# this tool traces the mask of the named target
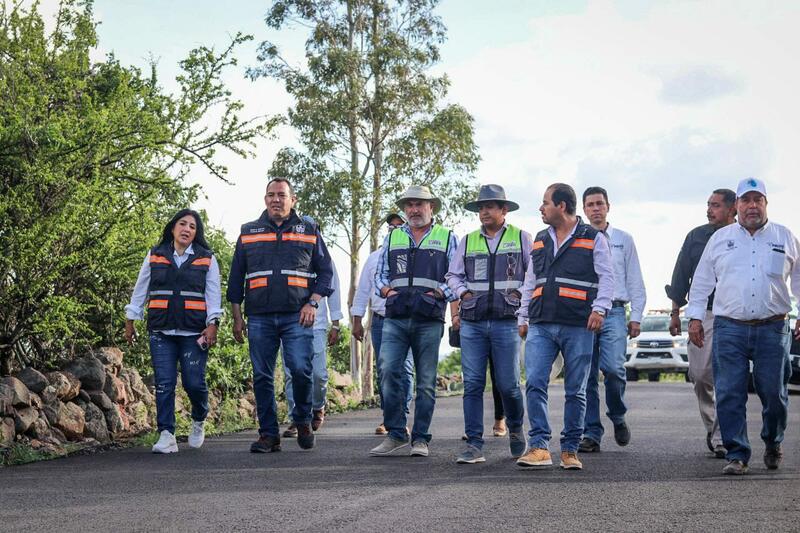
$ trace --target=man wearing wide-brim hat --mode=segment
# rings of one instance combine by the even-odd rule
[[[523,432],[524,405],[519,384],[519,354],[520,340],[517,334],[516,313],[520,305],[521,290],[530,257],[533,239],[531,235],[506,222],[506,213],[519,209],[518,204],[507,199],[504,188],[491,184],[481,186],[477,199],[465,204],[465,209],[478,213],[481,226],[461,241],[446,277],[449,287],[460,300],[460,330],[464,384],[463,402],[466,446],[457,459],[457,463],[470,464],[486,461],[483,454],[483,393],[485,385],[487,365],[492,365],[495,382],[493,386],[499,390],[507,421],[511,456],[518,457],[525,453],[526,441]]]
[[[374,456],[388,456],[408,445],[404,391],[404,362],[410,348],[416,369],[416,394],[414,422],[410,437],[412,456],[428,456],[429,430],[435,404],[435,392],[439,345],[443,334],[447,301],[456,300],[444,280],[458,243],[453,231],[433,223],[433,215],[441,209],[441,201],[425,186],[410,186],[397,200],[397,205],[403,212],[407,223],[391,231],[385,240],[375,276],[376,292],[386,300],[381,349],[379,357],[385,426],[389,433],[382,443],[369,452]],[[452,303],[451,313],[458,307]]]

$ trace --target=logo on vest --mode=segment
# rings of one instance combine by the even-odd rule
[[[259,233],[264,232],[266,228],[260,227],[258,228],[251,228],[250,231],[251,234],[255,233]]]
[[[432,246],[442,246],[442,241],[438,240],[429,240],[428,243]]]
[[[405,274],[407,271],[407,254],[402,254],[397,256],[396,262],[397,268],[397,274]]]
[[[294,232],[300,234],[304,234],[305,232],[306,226],[303,224],[299,224],[294,227]]]
[[[501,243],[501,248],[504,249],[515,249],[516,247],[516,243],[514,242],[505,242]]]

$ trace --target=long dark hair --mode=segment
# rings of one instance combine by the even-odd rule
[[[205,239],[203,222],[198,212],[190,209],[183,209],[176,213],[165,227],[159,245],[168,245],[172,243],[174,238],[172,233],[175,226],[178,221],[185,216],[190,215],[194,217],[196,224],[196,233],[192,242],[198,244],[208,250],[212,250]]]

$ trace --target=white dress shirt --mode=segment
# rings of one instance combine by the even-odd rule
[[[151,273],[150,264],[150,252],[148,252],[140,270],[130,303],[125,306],[126,318],[132,320],[142,320],[144,316],[144,307],[147,301]],[[206,321],[207,325],[213,320],[221,317],[223,312],[221,305],[221,289],[219,264],[213,255],[206,275],[205,298],[207,313]],[[181,256],[174,250],[173,257],[175,264],[179,267],[193,255],[193,248],[191,243]],[[194,335],[198,333],[184,330],[157,330],[168,335],[177,335],[186,336]]]
[[[598,278],[598,286],[597,295],[592,305],[593,311],[608,311],[612,305],[612,297],[614,289],[614,270],[612,266],[611,253],[607,238],[604,233],[598,231],[594,240],[593,253],[594,268]],[[528,325],[528,309],[536,284],[536,275],[531,261],[526,272],[525,279],[522,289],[522,296],[519,310],[517,311],[518,325]],[[548,227],[548,232],[554,244],[553,250],[555,256],[563,245],[571,238],[577,227],[577,222],[567,237],[556,246],[557,238],[555,230],[552,226]]]
[[[351,316],[357,316],[364,317],[368,306],[376,313],[382,316],[385,316],[385,304],[386,300],[375,293],[374,286],[375,273],[379,259],[382,254],[382,247],[369,254],[365,264],[361,272],[351,308]]]
[[[318,329],[327,330],[330,321],[337,321],[343,319],[343,314],[341,310],[341,296],[339,276],[334,263],[332,261],[333,274],[331,283],[331,287],[333,291],[329,296],[322,298],[319,302],[319,306],[317,310],[313,329]]]
[[[751,235],[747,229],[737,223],[721,228],[710,238],[696,269],[689,294],[689,304],[686,314],[690,319],[701,319],[705,316],[706,302],[712,291],[716,289],[713,310],[714,315],[739,320],[759,320],[791,312],[791,302],[787,279],[791,275],[791,292],[800,304],[800,244],[795,236],[785,227],[768,221],[764,226]]]
[[[609,222],[605,231],[611,247],[611,253],[614,272],[614,281],[613,300],[618,301],[631,302],[630,322],[641,322],[646,302],[646,291],[643,279],[636,247],[631,235],[617,228],[613,228]]]

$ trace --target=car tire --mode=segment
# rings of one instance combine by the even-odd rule
[[[656,372],[654,373],[649,373],[648,376],[648,381],[651,382],[659,382],[660,380],[660,373]]]
[[[634,382],[638,381],[639,377],[639,373],[637,369],[626,368],[626,380],[629,382]]]

